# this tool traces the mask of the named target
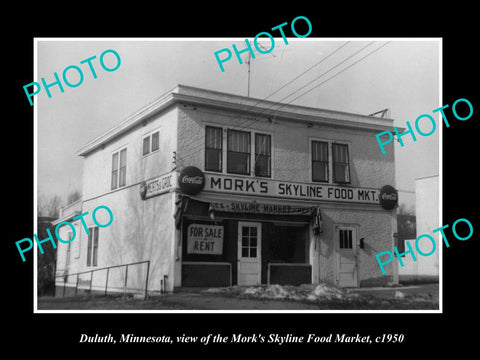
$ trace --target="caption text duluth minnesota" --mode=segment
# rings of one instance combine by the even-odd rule
[[[271,334],[266,335],[260,334],[245,335],[243,334],[232,334],[232,337],[226,336],[209,334],[201,337],[197,336],[187,336],[185,335],[173,337],[167,336],[136,336],[133,334],[120,334],[119,343],[165,343],[169,344],[180,343],[201,343],[205,345],[209,343],[275,343],[279,345],[286,343],[364,343],[371,344],[373,340],[370,335],[361,336],[360,334],[352,335],[340,334],[321,336],[314,334],[309,334],[305,336]],[[86,334],[81,334],[79,343],[111,343],[116,344],[117,340],[111,334],[100,336],[97,334],[90,336]],[[402,342],[404,338],[404,334],[382,334],[384,335],[375,337],[375,342]]]

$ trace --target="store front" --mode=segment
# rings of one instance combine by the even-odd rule
[[[305,208],[302,215],[281,215],[247,212],[212,211],[212,203],[196,200],[190,197],[184,206],[182,226],[182,286],[224,286],[239,285],[284,284],[298,285],[312,282],[311,266],[309,260],[311,209]]]

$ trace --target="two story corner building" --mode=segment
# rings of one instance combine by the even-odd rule
[[[389,119],[272,102],[186,86],[178,85],[174,90],[162,96],[110,130],[86,144],[77,153],[84,158],[82,200],[62,210],[61,217],[55,222],[70,221],[78,228],[76,239],[68,244],[59,243],[57,261],[57,286],[69,289],[143,289],[147,286],[149,291],[172,291],[181,287],[208,287],[236,285],[330,283],[345,287],[380,285],[399,281],[395,261],[386,266],[386,276],[382,273],[375,256],[379,252],[393,250],[396,227],[396,211],[394,206],[382,206],[380,196],[385,185],[394,190],[395,176],[393,146],[383,156],[374,137],[380,131],[393,130],[393,121]],[[85,215],[88,236],[76,215],[91,211],[102,205],[111,209],[114,217],[109,228],[100,228]],[[69,227],[60,227],[60,234],[65,240],[68,236]],[[386,197],[396,200],[396,192]]]

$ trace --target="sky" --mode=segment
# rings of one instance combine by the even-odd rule
[[[248,91],[248,53],[242,53],[243,65],[234,56],[223,64],[225,71],[221,72],[214,55],[216,51],[236,45],[239,50],[245,47],[245,38],[165,39],[58,39],[42,38],[37,41],[35,82],[44,77],[47,84],[54,82],[54,71],[61,77],[64,69],[73,64],[83,70],[84,79],[78,87],[64,86],[63,94],[56,85],[50,88],[51,98],[42,90],[35,98],[37,137],[37,194],[45,196],[59,195],[63,197],[75,190],[81,190],[83,159],[74,153],[84,144],[111,128],[141,108],[180,84],[246,96]],[[423,114],[431,114],[439,124],[438,114],[432,114],[433,110],[441,106],[441,53],[441,42],[437,39],[406,39],[288,38],[288,45],[280,38],[275,38],[273,50],[267,54],[256,53],[250,64],[250,96],[257,98],[366,115],[387,108],[395,126],[404,127],[407,120],[414,126],[416,118]],[[411,208],[414,204],[415,179],[439,174],[439,140],[441,125],[428,137],[417,136],[416,143],[406,137],[404,147],[395,142],[396,187],[399,191],[399,203]],[[109,49],[116,50],[122,62],[116,71],[104,71],[99,62],[100,54]],[[92,62],[98,78],[93,78],[88,66],[79,62],[96,55]],[[104,56],[106,66],[112,68],[117,64],[111,52]],[[74,69],[70,70],[67,77],[72,84],[80,81]],[[268,39],[261,44],[268,50],[272,45]],[[428,123],[420,126],[426,133],[430,128]],[[272,96],[267,97],[287,83],[290,83]],[[310,68],[305,74],[290,82]]]

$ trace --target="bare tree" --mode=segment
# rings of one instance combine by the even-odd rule
[[[70,204],[75,202],[80,199],[81,199],[82,196],[80,191],[79,190],[75,190],[70,193],[69,194],[67,198],[67,204]]]
[[[58,218],[60,207],[64,204],[60,196],[55,194],[50,196],[42,194],[37,197],[37,213],[38,217],[49,217]]]
[[[397,220],[398,242],[398,250],[403,253],[405,249],[405,240],[412,239],[416,239],[416,217],[415,213],[414,208],[411,207],[407,208],[405,204],[401,204],[397,210]]]
[[[44,253],[42,254],[39,250],[37,253],[37,293],[39,296],[48,295],[53,295],[54,291],[55,281],[54,277],[56,265],[56,249],[49,243],[44,243],[42,247]],[[58,218],[60,208],[63,202],[60,196],[56,195],[46,196],[48,195],[39,195],[37,199],[37,237],[42,240],[48,237],[47,228],[54,238],[54,227],[51,225],[54,220]]]

